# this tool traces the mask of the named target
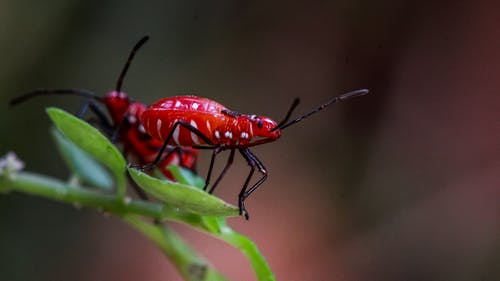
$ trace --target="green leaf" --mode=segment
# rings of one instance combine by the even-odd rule
[[[167,181],[163,181],[152,177],[133,168],[129,168],[129,172],[133,180],[143,189],[148,193],[165,203],[170,207],[177,208],[181,211],[189,212],[204,216],[239,216],[239,209],[236,207],[227,203],[220,199],[194,187],[188,185]]]
[[[94,127],[82,120],[63,110],[56,108],[48,108],[47,113],[59,130],[70,140],[80,148],[88,153],[104,165],[114,174],[117,187],[118,196],[123,198],[125,196],[126,188],[126,180],[125,176],[126,162],[119,150],[103,135]]]
[[[78,176],[82,181],[92,186],[105,190],[112,190],[113,186],[113,181],[108,172],[96,161],[87,153],[66,138],[56,129],[52,127],[51,133],[56,143],[60,153],[66,163],[72,172]]]
[[[178,217],[179,221],[183,222],[199,230],[207,233],[227,243],[240,250],[247,258],[256,274],[259,281],[272,281],[276,280],[274,275],[268,263],[253,241],[247,237],[232,230],[226,223],[226,218],[220,217],[203,217],[190,215],[182,216],[182,215]],[[204,181],[196,175],[185,169],[180,168],[177,166],[170,166],[168,167],[178,182],[185,182],[195,186],[201,190],[204,186]]]

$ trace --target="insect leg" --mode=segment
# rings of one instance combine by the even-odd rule
[[[212,155],[208,171],[205,182],[205,185],[203,189],[205,192],[208,187],[210,181],[213,168],[215,160],[216,155],[221,152],[221,147],[218,147],[214,149],[213,148]]]
[[[112,133],[110,135],[110,140],[112,143],[116,143],[118,141],[119,135],[121,128],[123,128],[124,124],[128,122],[128,118],[129,116],[127,113],[113,129]]]
[[[235,149],[231,149],[230,154],[228,158],[227,162],[225,166],[213,185],[212,186],[209,191],[210,194],[212,194],[214,190],[222,179],[233,162],[235,151]],[[205,190],[208,186],[208,180],[204,189]],[[215,156],[215,154],[213,154],[213,159]]]
[[[164,157],[162,157],[165,150],[170,142],[172,138],[174,133],[178,126],[181,126],[194,133],[203,140],[206,144],[212,145],[212,143],[208,137],[203,134],[200,130],[188,123],[182,120],[175,122],[172,128],[164,142],[154,161],[151,163],[143,166],[139,165],[131,165],[131,167],[135,167],[144,170],[149,170],[154,168],[173,152],[174,150],[170,152]]]
[[[97,118],[99,122],[99,127],[107,134],[105,135],[111,136],[113,132],[114,129],[105,114],[96,104],[93,100],[87,100],[80,108],[79,112],[76,116],[81,119],[83,119],[83,118],[88,111],[92,111],[95,115]]]
[[[240,215],[244,215],[247,220],[249,219],[249,215],[245,208],[244,202],[251,194],[254,191],[267,179],[268,175],[266,169],[262,163],[248,148],[238,149],[247,162],[251,168],[250,172],[239,194],[239,203]],[[255,171],[255,167],[262,173],[262,177],[250,188],[247,191],[247,187]]]

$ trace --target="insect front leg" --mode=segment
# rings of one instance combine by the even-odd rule
[[[239,150],[242,155],[247,161],[247,162],[251,168],[250,172],[239,194],[238,201],[239,205],[240,215],[244,215],[246,220],[249,220],[249,215],[245,208],[244,201],[267,179],[268,175],[267,171],[265,167],[262,163],[248,148],[240,149]],[[250,188],[247,191],[247,187],[254,173],[256,168],[262,173],[262,177]]]

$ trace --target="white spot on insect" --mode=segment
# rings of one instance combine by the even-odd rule
[[[144,126],[141,124],[138,126],[138,130],[142,133],[146,133]]]
[[[196,103],[193,103],[191,107],[193,108],[191,109],[197,110],[199,106],[199,104],[195,102]]]
[[[177,125],[173,133],[173,139],[176,144],[179,145],[179,141],[180,127],[181,126]],[[177,123],[177,120],[176,120],[172,123],[175,124]]]
[[[245,139],[247,139],[249,136],[250,135],[246,132],[242,132],[240,136],[240,138]]]
[[[173,107],[172,106],[172,102],[173,101],[170,100],[166,101],[162,103],[161,103],[160,107],[169,108]]]
[[[191,132],[191,138],[194,144],[199,145],[200,143],[198,136],[193,132]],[[190,123],[190,125],[197,129],[197,125],[195,121],[193,120],[191,120]]]
[[[209,120],[206,120],[206,126],[208,131],[210,132],[211,130],[211,126]]]
[[[256,119],[256,115],[251,115],[250,118],[252,120]]]
[[[220,134],[218,130],[217,129],[214,133],[215,136],[218,140],[220,138]]]
[[[161,119],[158,119],[157,122],[157,133],[160,139],[162,139],[162,132],[161,134],[162,123]]]
[[[193,120],[191,120],[190,123],[190,125],[197,129],[198,127],[197,128],[197,123]]]
[[[180,107],[182,105],[180,101],[177,100],[174,106],[175,107]]]
[[[228,131],[226,131],[224,135],[226,138],[232,139],[232,132]]]

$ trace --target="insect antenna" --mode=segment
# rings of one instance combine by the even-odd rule
[[[280,129],[281,130],[290,126],[322,110],[328,106],[336,102],[364,95],[369,93],[369,89],[359,89],[361,90],[357,90],[349,92],[333,98],[311,111],[310,112],[298,117],[291,121],[286,123],[282,121],[277,126],[270,130],[273,131]],[[294,108],[295,100],[293,105],[292,103],[292,107],[289,113]],[[287,117],[289,117],[288,114]]]
[[[9,105],[13,106],[35,97],[39,96],[48,95],[72,95],[81,96],[93,99],[99,102],[102,102],[102,98],[91,92],[87,90],[83,89],[42,89],[29,92],[24,94],[9,101]]]
[[[295,98],[285,117],[284,119],[277,124],[276,128],[278,128],[284,124],[288,121],[293,111],[298,105],[300,101],[300,99],[299,98]],[[273,131],[276,129],[274,128],[271,130]]]
[[[9,105],[13,106],[26,101],[34,97],[46,95],[73,95],[80,96],[93,99],[99,102],[103,102],[103,98],[98,96],[90,91],[83,89],[42,89],[29,92],[24,94],[9,101]],[[130,54],[124,67],[121,72],[117,82],[116,89],[117,92],[120,92],[123,80],[127,72],[131,62],[136,52],[149,38],[149,36],[144,36],[133,48]]]
[[[145,43],[149,40],[149,36],[145,36],[139,40],[133,48],[127,60],[125,65],[120,74],[119,78],[118,78],[115,90],[119,93],[121,90],[123,80],[127,72],[132,60],[134,57],[137,50]]]

